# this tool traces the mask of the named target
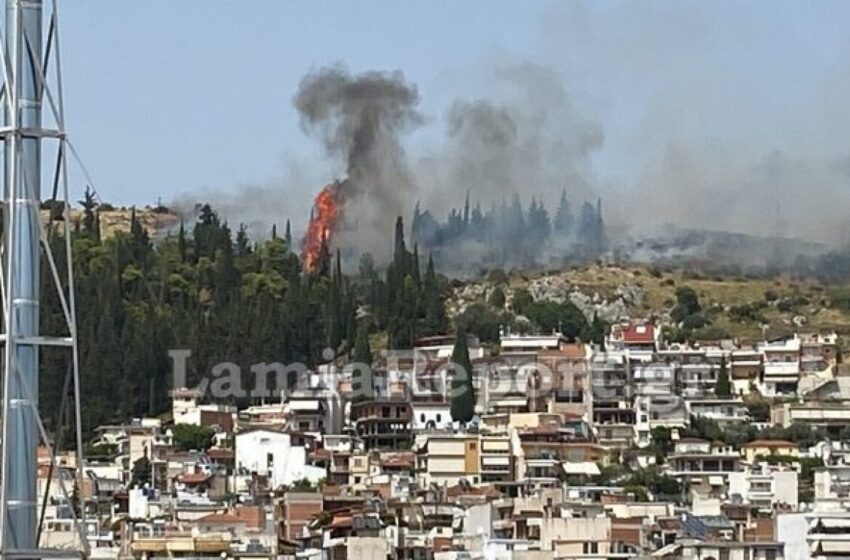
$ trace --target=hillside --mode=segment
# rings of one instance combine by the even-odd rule
[[[502,285],[506,296],[505,310],[510,311],[512,294],[519,288],[526,288],[536,300],[572,301],[590,320],[595,313],[609,323],[624,315],[635,317],[654,317],[669,323],[669,313],[676,303],[676,289],[689,286],[696,292],[705,315],[711,323],[701,331],[706,335],[724,335],[749,339],[795,330],[809,331],[834,330],[840,334],[850,334],[850,290],[809,280],[799,280],[781,276],[773,278],[750,278],[727,276],[707,277],[682,269],[666,270],[642,266],[606,266],[594,265],[555,272],[505,275],[491,272],[486,279],[468,282],[455,282],[447,307],[450,316],[456,316],[473,303],[486,303],[497,285]]]
[[[151,239],[156,239],[179,226],[180,216],[165,207],[156,207],[146,206],[135,209],[138,221],[144,228]],[[97,211],[100,222],[101,237],[108,238],[114,236],[116,232],[129,232],[133,210],[129,208],[115,208],[107,207]],[[79,208],[71,208],[71,222],[81,221],[83,217],[83,210]],[[42,210],[42,220],[48,220],[49,210]]]

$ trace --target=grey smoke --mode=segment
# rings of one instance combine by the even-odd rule
[[[418,162],[417,175],[423,207],[439,213],[462,204],[465,193],[469,191],[472,202],[488,207],[519,194],[525,206],[533,196],[545,202],[553,212],[561,191],[566,189],[575,207],[595,197],[595,180],[591,163],[592,154],[603,145],[604,136],[600,126],[577,112],[559,76],[551,69],[527,62],[501,66],[494,71],[487,89],[493,94],[485,98],[455,101],[445,115],[446,142],[434,153]]]
[[[376,255],[387,254],[395,216],[410,213],[412,182],[400,136],[421,124],[423,120],[417,108],[419,97],[417,88],[406,81],[401,72],[369,72],[353,75],[340,66],[313,71],[302,80],[293,102],[300,115],[304,131],[319,138],[328,156],[342,160],[346,166],[347,182],[344,189],[345,209],[335,243],[346,250],[371,252]]]
[[[306,77],[295,99],[304,130],[319,140],[330,158],[338,161],[354,181],[350,230],[378,258],[389,253],[392,221],[398,213],[408,217],[416,201],[442,219],[451,207],[461,206],[466,195],[486,208],[519,194],[525,206],[534,195],[553,212],[559,191],[566,189],[575,212],[583,201],[602,195],[610,237],[644,239],[671,224],[677,227],[796,237],[844,246],[850,239],[850,113],[845,102],[850,91],[850,67],[840,45],[811,40],[808,26],[789,16],[802,5],[791,3],[788,10],[763,11],[760,5],[691,2],[615,3],[557,2],[546,13],[536,34],[540,42],[520,55],[534,62],[511,63],[511,54],[495,51],[499,63],[441,70],[474,75],[479,91],[440,108],[428,121],[445,125],[445,134],[425,149],[401,149],[407,135],[423,122],[417,89],[399,73],[373,72],[353,75],[342,67],[319,70]],[[233,197],[239,216],[262,216],[274,199],[288,207],[279,216],[292,216],[294,224],[304,224],[310,201],[324,181],[283,182],[261,197]],[[844,20],[834,5],[817,5],[833,21]],[[326,178],[334,166],[321,162],[313,166]],[[291,208],[294,198],[306,208]]]

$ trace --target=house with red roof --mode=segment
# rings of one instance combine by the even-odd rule
[[[630,360],[644,362],[653,360],[653,355],[659,347],[660,331],[650,320],[637,320],[625,319],[618,323],[612,325],[610,334],[606,341],[606,348],[628,352]]]

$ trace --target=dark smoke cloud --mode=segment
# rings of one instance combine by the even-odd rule
[[[306,133],[318,136],[329,156],[341,159],[346,165],[348,183],[345,192],[345,209],[336,240],[337,246],[358,251],[369,251],[376,255],[386,254],[395,216],[409,213],[411,206],[411,179],[400,137],[424,121],[417,109],[419,98],[417,88],[407,82],[401,72],[367,72],[353,76],[345,68],[338,66],[310,73],[302,81],[293,102],[301,117],[302,126]]]

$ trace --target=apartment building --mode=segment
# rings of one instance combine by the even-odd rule
[[[481,482],[481,456],[480,439],[478,434],[434,434],[419,435],[414,444],[414,451],[417,457],[417,475],[423,485],[454,486],[464,481],[471,484],[477,484]],[[488,462],[488,467],[497,466]]]
[[[363,441],[366,449],[396,450],[409,449],[411,442],[412,412],[410,402],[399,399],[379,399],[351,403],[350,416],[356,435]]]
[[[630,446],[637,436],[635,427],[637,416],[634,406],[634,394],[631,376],[629,358],[624,352],[605,352],[594,355],[590,364],[591,374],[592,417],[595,433],[600,443],[613,448],[624,448]]]
[[[685,402],[689,416],[702,417],[711,419],[721,425],[729,423],[746,422],[750,420],[747,408],[740,397],[732,398],[702,398],[686,399]]]
[[[789,468],[772,467],[766,464],[759,464],[728,474],[728,495],[732,498],[739,496],[744,504],[750,505],[768,513],[772,512],[777,507],[796,509],[798,505],[798,473]]]
[[[676,443],[674,453],[668,456],[670,467],[670,474],[677,478],[695,483],[706,482],[710,485],[718,483],[724,483],[729,474],[741,470],[740,454],[731,447],[721,446],[715,446],[707,441],[696,438],[682,438]]]
[[[765,341],[758,345],[758,350],[763,354],[763,373],[762,380],[763,394],[770,396],[790,394],[795,394],[800,380],[800,358],[801,340],[796,336]]]

